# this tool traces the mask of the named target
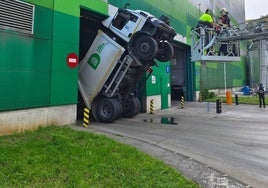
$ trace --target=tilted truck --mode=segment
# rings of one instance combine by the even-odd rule
[[[167,17],[163,16],[159,19],[148,13],[140,10],[132,10],[119,8],[115,15],[109,17],[103,21],[103,27],[98,30],[98,34],[84,57],[79,64],[79,89],[85,105],[90,109],[93,116],[96,121],[105,122],[109,123],[121,117],[133,117],[140,112],[141,104],[134,92],[137,84],[142,76],[151,66],[155,65],[155,58],[159,61],[168,61],[173,55],[174,51],[171,42],[176,34],[173,28],[169,26],[169,21]]]

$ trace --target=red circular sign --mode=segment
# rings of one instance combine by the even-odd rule
[[[78,64],[78,56],[74,53],[70,53],[69,55],[68,53],[67,60],[67,65],[71,68],[73,68],[77,66]]]

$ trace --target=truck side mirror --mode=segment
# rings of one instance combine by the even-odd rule
[[[124,7],[125,10],[129,5],[130,7],[130,3],[126,3]]]

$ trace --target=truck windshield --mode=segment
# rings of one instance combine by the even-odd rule
[[[119,10],[117,15],[112,22],[112,25],[118,29],[120,30],[123,29],[126,24],[130,21],[135,22],[137,21],[138,17],[125,10]]]

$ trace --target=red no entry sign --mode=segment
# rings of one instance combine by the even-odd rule
[[[78,56],[74,53],[70,53],[69,55],[68,53],[67,60],[67,65],[71,68],[73,68],[77,66],[78,64]]]

